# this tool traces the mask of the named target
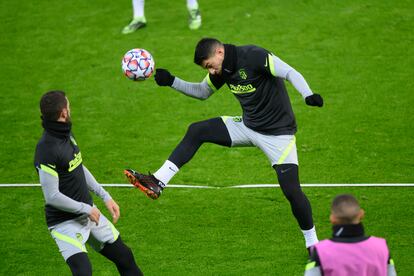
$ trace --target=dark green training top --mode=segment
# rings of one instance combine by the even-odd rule
[[[92,206],[93,201],[88,189],[82,164],[82,158],[81,153],[71,133],[71,123],[64,123],[47,121],[43,121],[43,126],[45,130],[37,145],[35,154],[34,163],[36,170],[42,170],[59,178],[59,192],[76,201],[82,202]],[[46,220],[48,227],[52,226],[67,220],[73,219],[81,215],[60,210],[47,204],[45,206]]]
[[[234,95],[239,101],[243,111],[243,121],[245,125],[251,129],[264,134],[277,135],[292,135],[296,133],[296,124],[294,114],[292,108],[283,79],[275,76],[273,64],[272,55],[269,51],[254,45],[240,46],[236,46],[229,44],[224,44],[225,54],[222,66],[222,75],[216,75],[208,74],[208,81],[209,85],[214,91],[226,84]]]

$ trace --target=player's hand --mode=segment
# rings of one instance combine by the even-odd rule
[[[172,86],[173,82],[174,82],[175,76],[171,75],[169,71],[165,69],[159,68],[157,69],[156,70],[155,79],[156,83],[160,86]]]
[[[111,199],[107,201],[106,200],[105,204],[108,210],[112,216],[113,221],[114,225],[118,220],[120,216],[120,210],[118,204],[112,199]]]
[[[93,206],[89,215],[89,218],[98,225],[100,216],[101,213],[100,213],[99,209],[94,206],[94,208]]]
[[[322,107],[323,105],[323,98],[318,94],[313,94],[305,98],[305,101],[307,105],[314,106]]]

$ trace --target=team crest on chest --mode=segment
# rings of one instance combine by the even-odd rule
[[[247,79],[247,74],[244,69],[240,69],[239,71],[239,75],[242,79],[246,80],[244,79]]]

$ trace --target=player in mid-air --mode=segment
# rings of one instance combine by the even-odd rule
[[[146,26],[147,22],[144,14],[144,10],[145,0],[132,0],[133,12],[133,19],[128,25],[123,28],[122,33],[125,34],[133,33],[133,32]],[[198,3],[197,0],[187,0],[187,7],[189,15],[188,26],[191,30],[195,30],[200,28],[202,21]]]
[[[70,268],[73,275],[92,276],[92,267],[87,254],[85,243],[89,243],[93,248],[108,259],[115,263],[120,275],[130,276],[143,275],[135,262],[132,251],[123,242],[118,231],[114,226],[100,211],[94,204],[89,191],[93,192],[103,200],[112,217],[114,224],[119,219],[120,213],[119,207],[108,192],[104,190],[91,173],[83,164],[81,152],[71,132],[71,122],[69,102],[63,91],[49,91],[42,96],[40,103],[44,132],[36,147],[34,164],[39,176],[42,189],[46,202],[45,206],[46,220],[50,233],[54,239],[64,259]]]
[[[158,198],[172,177],[191,159],[202,144],[207,142],[229,147],[255,146],[262,150],[269,159],[277,174],[280,186],[284,194],[290,203],[292,211],[304,235],[306,246],[308,248],[318,242],[315,228],[313,222],[311,206],[309,201],[301,189],[298,174],[298,162],[295,137],[296,125],[295,119],[284,81],[288,80],[299,92],[303,97],[307,105],[323,107],[323,98],[318,94],[314,94],[301,74],[270,52],[260,47],[252,45],[244,46],[237,46],[230,44],[224,44],[213,38],[204,38],[198,42],[195,51],[194,62],[209,72],[201,83],[190,83],[172,75],[166,69],[156,69],[155,80],[159,86],[170,86],[188,96],[200,99],[206,99],[225,84],[239,101],[243,111],[242,117],[233,117],[223,116],[191,124],[182,140],[162,166],[154,175],[145,175],[131,169],[124,170],[126,175],[131,183],[142,190],[150,197],[154,199]]]

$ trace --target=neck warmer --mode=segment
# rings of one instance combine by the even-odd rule
[[[71,126],[72,126],[71,122],[62,122],[46,120],[42,118],[42,125],[45,130],[50,134],[58,138],[66,138],[70,137],[71,130]]]
[[[364,236],[364,229],[362,223],[360,223],[358,224],[336,225],[333,226],[333,237],[357,237]]]
[[[231,44],[224,44],[224,48],[225,50],[224,54],[224,58],[222,66],[222,72],[224,72],[226,74],[231,75],[236,70],[237,54],[236,46]]]

